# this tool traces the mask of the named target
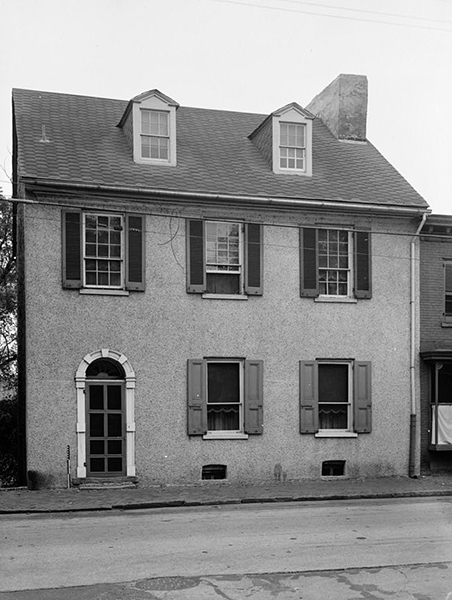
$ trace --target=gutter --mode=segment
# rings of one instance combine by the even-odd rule
[[[409,207],[401,205],[384,205],[354,201],[350,202],[345,200],[324,198],[318,199],[278,198],[264,196],[252,196],[228,194],[220,194],[208,192],[184,192],[149,188],[133,187],[111,186],[55,182],[43,182],[21,178],[25,187],[32,186],[40,187],[49,186],[94,192],[110,194],[114,193],[127,194],[170,199],[177,201],[197,200],[203,202],[209,201],[239,203],[243,206],[250,205],[263,205],[270,208],[275,207],[281,208],[285,206],[289,208],[295,207],[316,209],[323,208],[334,210],[360,210],[365,212],[388,213],[411,216],[424,215],[426,207]],[[21,199],[13,199],[19,201]]]
[[[410,260],[411,266],[410,316],[410,345],[411,349],[410,366],[410,386],[411,402],[410,425],[409,452],[409,477],[416,478],[416,439],[417,418],[416,403],[415,368],[416,356],[416,334],[417,328],[416,315],[418,311],[419,303],[419,295],[416,297],[416,243],[420,233],[431,210],[430,209],[422,215],[422,219],[411,242],[411,256]]]

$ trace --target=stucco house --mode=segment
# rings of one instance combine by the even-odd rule
[[[430,215],[422,229],[420,247],[420,347],[422,360],[420,365],[421,385],[421,467],[430,471],[452,470],[452,215]]]
[[[21,303],[20,344],[21,399],[26,409],[27,468],[40,485],[61,486],[71,483],[138,481],[141,485],[198,483],[206,479],[246,482],[311,478],[404,475],[419,472],[419,385],[414,374],[419,358],[417,290],[419,285],[416,235],[429,206],[366,138],[367,78],[359,75],[340,75],[305,108],[293,101],[268,115],[184,107],[155,88],[128,101],[17,89],[13,91],[14,179],[16,186]]]

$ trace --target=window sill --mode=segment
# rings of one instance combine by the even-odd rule
[[[225,300],[248,300],[248,296],[246,295],[232,294],[214,294],[204,293],[203,295],[202,293],[202,298],[210,299]]]
[[[357,302],[357,298],[345,297],[323,296],[319,296],[315,298],[314,299],[315,302],[334,303],[351,303],[356,304]]]
[[[217,440],[224,439],[248,439],[248,434],[241,433],[227,432],[211,432],[203,435],[203,439],[208,440],[213,440],[213,439]]]
[[[452,328],[452,317],[450,317],[446,316],[448,317],[443,317],[443,319],[441,322],[441,327],[448,328]]]
[[[88,288],[83,288],[78,291],[82,295],[100,295],[123,296],[129,296],[129,291],[125,290],[116,289]]]
[[[332,431],[320,431],[315,434],[316,439],[317,438],[357,438],[358,434],[354,432],[348,431],[337,431],[330,430]]]

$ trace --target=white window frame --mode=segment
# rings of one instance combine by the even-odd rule
[[[317,436],[320,437],[327,435],[329,437],[336,435],[339,437],[345,434],[351,434],[355,438],[357,434],[353,430],[353,361],[343,360],[318,360],[318,380],[317,384],[319,387],[320,381],[320,367],[323,365],[346,365],[348,368],[348,391],[347,414],[347,428],[341,429],[324,429],[320,428],[320,408],[321,404],[332,404],[330,403],[321,403],[320,398],[320,394],[319,392],[318,406],[319,430]],[[336,403],[342,406],[346,403]]]
[[[125,217],[123,214],[98,212],[83,212],[82,241],[83,245],[82,252],[82,278],[83,288],[90,289],[123,290],[125,286]],[[114,258],[97,256],[93,257],[86,255],[86,218],[90,216],[99,217],[111,217],[120,218],[121,222],[121,228],[120,235],[121,252],[119,258],[115,257]],[[116,286],[110,285],[100,285],[88,284],[86,280],[86,262],[89,260],[118,260],[120,263],[120,284]]]
[[[209,364],[239,364],[239,393],[240,401],[238,405],[239,407],[239,422],[240,428],[237,430],[213,430],[207,429],[207,434],[203,437],[207,438],[220,437],[228,438],[240,436],[245,436],[244,431],[244,361],[240,359],[208,359],[206,362],[206,396],[207,418],[207,425],[208,423],[209,404],[208,387],[208,378]],[[211,403],[215,405],[219,403]]]
[[[141,108],[140,111],[140,131],[141,143],[140,147],[142,159],[147,160],[160,161],[163,163],[167,163],[171,155],[171,142],[170,119],[170,115],[169,111],[158,110],[154,109],[146,108]],[[165,115],[167,122],[167,133],[166,135],[151,133],[143,133],[143,117],[145,113],[151,115],[152,113],[159,115]],[[150,140],[153,139],[161,140],[159,139],[166,139],[168,144],[167,151],[168,155],[167,158],[145,157],[143,155],[142,143],[144,137],[145,138]]]
[[[354,266],[354,248],[353,244],[354,242],[353,233],[351,230],[343,228],[335,228],[332,227],[328,228],[319,229],[319,238],[320,238],[320,232],[323,231],[329,232],[334,231],[340,232],[341,231],[346,231],[348,235],[348,268],[339,268],[320,267],[320,239],[318,241],[317,253],[319,262],[318,267],[319,293],[319,299],[345,299],[354,297],[353,296]],[[320,271],[347,271],[347,294],[322,294],[320,291],[321,280],[320,282]]]
[[[176,104],[170,104],[155,91],[146,96],[142,97],[138,100],[133,101],[132,109],[133,129],[133,158],[135,163],[162,166],[176,166],[177,162],[176,131]],[[143,157],[141,144],[142,136],[142,117],[141,110],[148,110],[168,113],[169,139],[169,152],[168,159],[163,159]]]
[[[285,121],[280,121],[279,125],[280,127],[280,144],[279,148],[280,162],[280,170],[294,171],[299,170],[305,173],[306,169],[306,140],[307,138],[306,123],[293,123]],[[301,128],[302,134],[304,141],[304,145],[291,145],[282,143],[282,135],[281,131],[284,126],[293,126],[296,128]],[[288,166],[282,166],[281,163],[284,160],[288,162],[291,160],[289,156],[283,157],[283,149],[288,151],[293,150],[297,153],[297,151],[301,151],[302,167],[297,167],[296,164],[300,159],[295,156],[293,159],[296,165],[292,167]]]
[[[313,117],[309,117],[307,112],[305,114],[293,105],[289,106],[277,113],[273,113],[272,120],[272,162],[273,172],[277,174],[308,176],[312,176],[313,168],[312,143],[313,137]],[[281,123],[300,125],[304,125],[305,131],[305,159],[303,169],[280,167],[281,151]]]
[[[206,220],[204,246],[204,255],[206,275],[206,280],[208,274],[225,275],[239,275],[239,294],[244,295],[244,278],[243,274],[244,268],[244,225],[242,222],[234,221],[228,221]],[[208,267],[207,250],[208,236],[207,232],[209,224],[232,225],[237,225],[239,232],[239,245],[238,249],[239,257],[239,263],[236,270],[219,270]],[[208,296],[215,295],[209,292]],[[232,293],[231,296],[235,296]]]

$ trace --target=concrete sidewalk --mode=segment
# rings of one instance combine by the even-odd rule
[[[401,477],[366,479],[350,479],[308,480],[289,482],[272,482],[249,485],[236,485],[221,481],[204,481],[196,486],[171,486],[139,487],[133,489],[60,489],[31,491],[25,488],[5,490],[0,489],[0,514],[40,513],[111,510],[126,510],[130,509],[251,503],[354,499],[367,498],[389,498],[443,496],[452,496],[452,475],[439,474],[420,477],[416,479]]]

